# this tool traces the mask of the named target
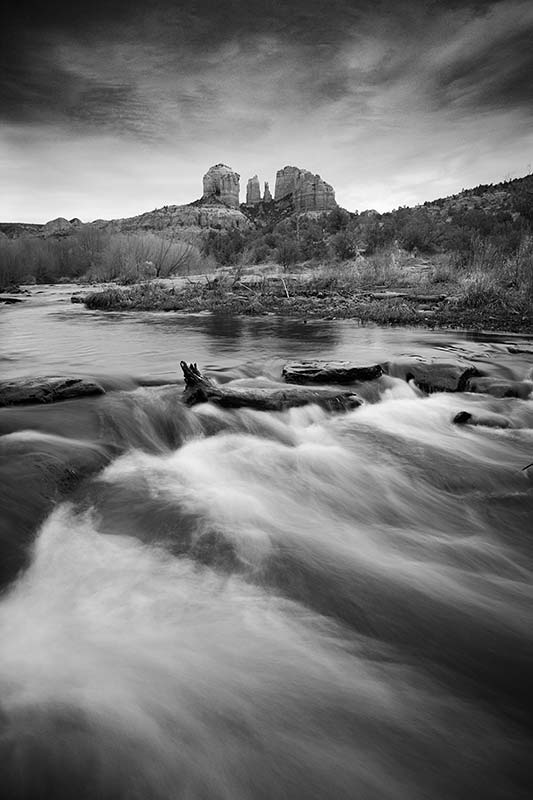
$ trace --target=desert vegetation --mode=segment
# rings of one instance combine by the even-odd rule
[[[177,274],[189,274],[205,268],[207,261],[197,246],[173,237],[164,237],[151,233],[109,233],[87,224],[74,234],[65,236],[42,238],[37,237],[5,238],[0,239],[0,290],[26,283],[50,283],[72,281],[133,283],[144,280],[161,278]]]
[[[272,313],[314,317],[355,318],[380,324],[439,325],[489,329],[530,330],[533,325],[533,237],[523,239],[516,252],[504,256],[480,241],[473,248],[473,262],[460,263],[449,253],[421,259],[396,246],[381,249],[370,255],[359,255],[351,260],[285,268],[273,263],[262,267],[235,267],[172,283],[151,281],[128,287],[112,287],[85,295],[85,303],[88,308],[106,310],[151,310],[193,312],[208,311],[231,314],[259,314]]]
[[[384,322],[530,330],[532,326],[533,286],[533,175],[495,186],[484,186],[413,208],[401,208],[383,215],[373,211],[351,213],[341,208],[325,213],[289,214],[264,219],[248,229],[206,229],[193,244],[179,239],[173,232],[109,232],[87,224],[74,233],[50,238],[29,237],[0,240],[0,288],[24,282],[82,281],[116,283],[114,287],[85,296],[88,308],[197,311],[207,310],[225,313],[283,313],[345,317]],[[170,285],[159,280],[173,276],[183,278]],[[201,280],[190,279],[198,273],[205,273]]]

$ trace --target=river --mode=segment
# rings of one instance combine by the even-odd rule
[[[423,394],[414,386],[389,375],[358,388],[366,404],[343,415],[308,406],[278,413],[182,406],[179,360],[194,361],[215,380],[260,387],[280,378],[282,364],[293,358],[349,359],[365,365],[414,355],[471,362],[489,376],[519,380],[532,376],[533,343],[522,337],[360,326],[351,321],[90,312],[70,302],[72,286],[34,287],[24,303],[0,308],[0,366],[3,378],[62,373],[98,377],[108,393],[53,405],[0,409],[0,580],[0,788],[7,800],[447,800],[523,800],[532,796],[533,536],[533,481],[525,466],[533,462],[533,400],[458,393]],[[456,426],[451,421],[459,410],[502,415],[507,428]]]

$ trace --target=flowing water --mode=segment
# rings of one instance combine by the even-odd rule
[[[10,800],[300,800],[440,800],[530,798],[533,790],[531,744],[533,485],[524,467],[533,461],[533,400],[439,393],[426,397],[400,378],[386,377],[357,388],[367,403],[353,411],[337,416],[310,406],[279,413],[182,406],[178,360],[196,361],[214,379],[256,387],[280,378],[281,365],[289,358],[347,358],[366,364],[413,355],[469,360],[489,375],[524,380],[532,366],[533,344],[520,338],[358,327],[354,322],[293,320],[274,318],[226,320],[158,314],[99,314],[68,303],[71,287],[34,290],[27,302],[0,310],[0,365],[4,377],[61,373],[97,376],[109,391],[102,397],[0,410],[2,594],[0,598],[0,793]],[[502,415],[507,428],[455,426],[451,419],[461,410]]]

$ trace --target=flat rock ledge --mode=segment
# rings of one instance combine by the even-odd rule
[[[307,361],[289,362],[282,368],[282,377],[287,383],[298,384],[317,384],[326,383],[341,384],[374,380],[378,378],[384,373],[381,365],[360,366],[348,361],[316,361]]]
[[[105,394],[104,388],[94,380],[85,378],[57,376],[43,376],[39,377],[18,378],[6,381],[0,381],[0,407],[24,404],[46,404],[83,396]]]

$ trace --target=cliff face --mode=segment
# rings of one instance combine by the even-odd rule
[[[322,212],[334,209],[337,205],[333,187],[321,179],[319,175],[313,175],[305,171],[301,176],[297,184],[294,196],[295,209],[297,212],[316,211]]]
[[[257,175],[256,175],[249,179],[247,184],[246,201],[246,205],[254,205],[261,202],[261,194],[259,181]]]
[[[292,194],[296,212],[316,211],[320,212],[331,210],[337,206],[333,187],[325,182],[320,176],[293,166],[287,166],[277,172],[275,188],[275,201]]]
[[[291,166],[287,166],[277,171],[276,176],[274,199],[279,200],[295,192],[297,179],[301,172],[299,168]]]
[[[229,167],[223,164],[217,164],[210,168],[203,178],[203,200],[208,200],[214,197],[225,205],[231,208],[239,208],[240,180],[240,175],[236,173]]]

